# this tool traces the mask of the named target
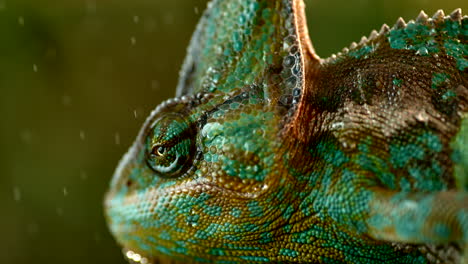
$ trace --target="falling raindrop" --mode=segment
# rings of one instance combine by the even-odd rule
[[[25,131],[21,131],[20,135],[21,139],[24,143],[29,144],[32,142],[32,135],[31,131],[27,130],[23,130]]]
[[[18,23],[20,26],[24,26],[25,20],[24,22],[24,17],[23,16],[19,16],[18,19]]]
[[[58,207],[57,206],[56,211],[57,215],[59,216],[63,216],[64,212],[62,208]]]
[[[159,90],[159,82],[156,80],[151,80],[151,88],[154,92],[155,91]]]
[[[146,18],[144,22],[144,28],[145,32],[154,32],[156,28],[156,20],[154,18],[150,17],[148,18]]]
[[[64,186],[63,191],[64,196],[67,196],[68,195],[68,191],[66,187],[65,188]]]
[[[28,224],[27,228],[27,232],[32,235],[37,234],[39,231],[39,227],[37,223],[33,222],[29,224]]]
[[[99,243],[101,241],[101,237],[100,233],[96,232],[94,234],[94,239],[96,243]]]
[[[36,72],[38,71],[38,68],[36,64],[33,64],[33,71]]]
[[[139,16],[135,15],[134,17],[133,15],[133,22],[136,24],[138,24],[140,20]]]
[[[13,197],[16,202],[19,202],[21,199],[21,191],[18,187],[14,187],[13,190]]]
[[[120,145],[120,134],[117,132],[116,132],[114,137],[115,141],[116,146],[117,145]]]
[[[136,39],[133,35],[130,39],[132,45],[136,45]]]
[[[80,134],[78,135],[80,135],[80,139],[83,140],[85,140],[85,132],[82,130],[80,130]]]
[[[199,14],[199,10],[197,6],[194,8],[195,15],[196,13],[198,15]]]
[[[71,104],[71,97],[67,95],[63,95],[62,98],[62,104],[65,106],[70,106]]]
[[[134,114],[134,118],[137,119],[138,117],[137,111],[136,108],[133,112]]]
[[[88,13],[96,13],[97,9],[96,1],[92,0],[88,0],[86,3],[86,9]]]
[[[80,173],[80,178],[83,180],[85,180],[89,177],[88,176],[86,172],[82,170]]]
[[[167,25],[170,25],[174,23],[174,18],[173,14],[169,13],[165,13],[163,17],[163,23]]]

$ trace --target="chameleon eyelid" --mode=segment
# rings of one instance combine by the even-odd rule
[[[158,170],[159,172],[164,173],[171,173],[172,170],[177,166],[180,156],[181,155],[176,155],[176,159],[172,162],[170,166],[168,167],[158,166],[160,165],[155,166]]]

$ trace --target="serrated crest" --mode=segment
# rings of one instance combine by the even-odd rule
[[[461,8],[458,8],[454,10],[450,15],[450,19],[453,21],[461,21],[462,17],[462,12]]]
[[[387,24],[383,24],[379,32],[380,35],[383,35],[389,32],[390,30],[389,26]]]
[[[394,29],[402,29],[406,27],[406,23],[402,17],[398,18],[393,28]]]
[[[421,11],[416,19],[417,24],[418,23],[425,24],[428,20],[429,17],[428,16],[422,9]]]
[[[433,22],[438,23],[443,22],[444,20],[445,15],[443,11],[444,10],[439,9],[432,17]]]
[[[359,43],[357,44],[359,45],[363,45],[367,43],[368,41],[367,37],[363,36],[362,37]]]
[[[379,34],[376,30],[372,30],[368,38],[368,40],[372,40],[376,39],[379,35]]]

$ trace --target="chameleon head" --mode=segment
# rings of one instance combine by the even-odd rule
[[[180,259],[214,255],[235,249],[246,239],[254,240],[259,239],[261,226],[268,224],[268,208],[257,201],[259,196],[266,195],[277,183],[281,169],[275,164],[282,164],[275,160],[279,146],[277,138],[279,118],[282,114],[268,108],[255,89],[234,91],[228,94],[201,94],[172,99],[157,107],[147,120],[140,132],[134,144],[122,160],[115,173],[105,203],[106,214],[111,231],[123,247],[138,253],[151,259],[166,255]]]
[[[123,247],[150,260],[168,257],[172,260],[193,260],[198,262],[227,261],[248,262],[274,260],[279,253],[286,258],[291,254],[287,249],[282,249],[291,226],[286,225],[291,221],[294,210],[292,201],[299,202],[294,196],[301,187],[296,185],[293,178],[302,175],[302,170],[311,168],[306,166],[294,166],[293,157],[300,157],[303,163],[308,155],[305,148],[287,147],[283,135],[295,112],[303,95],[303,81],[305,77],[303,47],[312,48],[305,31],[302,1],[249,0],[245,1],[214,0],[210,2],[195,31],[181,73],[177,92],[178,98],[170,100],[157,107],[144,124],[134,144],[118,166],[105,201],[106,217],[112,233]],[[275,242],[277,251],[271,250]]]
[[[466,113],[466,56],[463,52],[466,38],[466,20],[459,11],[446,18],[440,11],[430,20],[424,13],[407,25],[400,19],[392,29],[387,27],[325,61],[318,58],[307,35],[303,0],[212,0],[202,17],[192,38],[177,89],[178,98],[169,100],[157,107],[147,120],[133,145],[118,166],[105,200],[106,217],[111,231],[133,261],[144,263],[164,259],[213,263],[305,262],[312,263],[379,263],[386,260],[401,263],[424,263],[434,257],[419,250],[419,244],[437,245],[451,242],[467,247],[467,194],[444,188],[451,174],[449,138],[458,133],[461,113]],[[467,145],[464,136],[460,144]]]

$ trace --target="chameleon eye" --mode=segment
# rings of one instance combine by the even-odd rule
[[[156,120],[153,124],[146,140],[146,159],[148,166],[160,176],[163,177],[177,177],[183,174],[190,165],[194,150],[194,141],[189,124],[181,116],[174,114],[168,114]]]
[[[166,148],[163,146],[155,146],[153,149],[152,153],[160,157],[163,156],[166,151]]]

